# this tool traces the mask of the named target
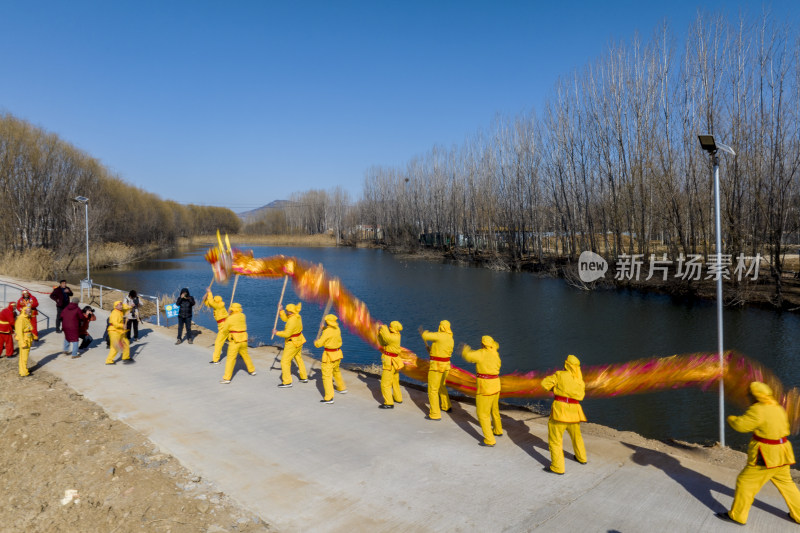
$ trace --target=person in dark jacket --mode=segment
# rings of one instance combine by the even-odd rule
[[[93,308],[89,306],[85,306],[82,310],[83,319],[81,321],[79,338],[82,341],[78,349],[82,351],[87,349],[90,345],[93,339],[89,333],[89,326],[91,321],[95,321],[96,319]]]
[[[49,297],[56,303],[57,310],[56,315],[56,323],[55,325],[57,334],[61,332],[62,312],[68,305],[73,294],[72,290],[67,285],[67,280],[61,280],[58,286],[54,288]]]
[[[192,344],[191,324],[192,320],[192,309],[195,304],[195,300],[193,296],[190,295],[188,288],[182,288],[175,304],[179,307],[178,318],[178,328],[176,345],[181,343],[183,341],[182,336],[184,326],[186,330],[186,340],[188,340],[189,344]]]
[[[78,304],[80,298],[76,297],[64,308],[60,315],[62,328],[64,335],[64,353],[69,355],[71,347],[71,354],[72,358],[78,358],[78,346],[80,331],[80,325],[83,318],[83,314]]]

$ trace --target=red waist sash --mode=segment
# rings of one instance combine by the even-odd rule
[[[324,351],[329,352],[333,352],[340,351],[341,348],[324,348]]]
[[[217,320],[216,321],[218,324],[223,322],[225,321],[227,317]]]
[[[430,358],[432,361],[445,362],[450,362],[450,358],[448,356],[447,358],[431,356]]]
[[[555,401],[558,401],[571,404],[579,404],[581,403],[577,400],[571,398],[555,395],[554,397]]]
[[[383,354],[390,357],[397,357],[398,355],[399,354],[395,354],[384,351],[382,351]]]
[[[754,434],[752,438],[757,441],[766,444],[776,445],[781,444],[788,442],[788,440],[785,436],[777,440],[763,438],[758,436]]]
[[[477,376],[477,378],[482,379],[494,379],[499,378],[499,375],[484,374],[478,373]]]

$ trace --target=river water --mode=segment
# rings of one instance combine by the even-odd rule
[[[419,326],[435,331],[441,319],[451,320],[456,342],[478,347],[481,335],[489,334],[499,343],[503,372],[560,369],[567,354],[576,354],[585,366],[629,361],[637,358],[716,350],[716,310],[714,302],[685,303],[668,296],[629,291],[582,291],[571,287],[561,280],[426,261],[401,259],[380,250],[341,248],[252,247],[255,258],[282,254],[321,264],[329,274],[339,277],[345,287],[367,304],[372,316],[386,323],[398,319],[403,325],[403,345],[419,354],[427,353],[417,331]],[[684,389],[609,399],[586,400],[583,405],[590,421],[653,438],[707,443],[719,440],[718,392]],[[735,349],[771,368],[787,386],[800,386],[800,366],[795,362],[800,344],[800,316],[759,309],[726,309],[724,315],[725,349]],[[125,290],[176,297],[181,287],[188,287],[198,302],[211,280],[211,269],[203,257],[205,247],[119,268],[93,272],[93,281]],[[246,312],[251,343],[277,343],[281,339],[269,340],[283,279],[266,280],[240,277],[235,297]],[[345,363],[379,363],[379,353],[344,329]],[[302,313],[308,341],[315,337],[323,307],[304,301]],[[214,331],[216,325],[210,313],[195,308],[194,321]],[[750,438],[727,429],[728,444],[741,448]],[[229,302],[232,285],[212,287]],[[300,301],[288,283],[284,304]],[[474,372],[474,367],[453,354],[454,364]],[[728,405],[725,412],[739,414],[741,409]],[[309,341],[305,346],[318,355]]]

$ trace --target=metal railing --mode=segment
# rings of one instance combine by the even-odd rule
[[[99,288],[99,297],[100,307],[103,308],[103,290],[119,292],[125,294],[125,291],[116,288],[95,283],[90,281],[87,285],[86,280],[82,280],[80,289],[81,299],[83,302],[83,296],[84,288],[86,288],[88,297],[93,299],[92,290],[94,287]],[[158,296],[154,296],[142,294],[138,294],[138,297],[153,301],[155,302],[156,308],[156,325],[160,326],[160,301]]]
[[[2,307],[6,307],[10,301],[16,302],[21,296],[23,290],[31,290],[24,287],[4,282],[0,282],[3,288],[3,292]],[[49,315],[37,308],[37,324],[42,321],[42,316],[46,323],[45,329],[49,329],[50,319]],[[11,289],[15,293],[19,293],[18,297],[8,301],[8,289]]]

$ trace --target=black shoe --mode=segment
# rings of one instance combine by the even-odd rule
[[[299,381],[302,383],[308,383],[308,379],[300,379]]]
[[[176,339],[175,345],[178,345],[182,343],[182,341],[183,340],[179,339],[177,341]]]
[[[130,364],[134,363],[133,359],[131,358],[127,359],[123,359],[122,362],[124,364]]]
[[[426,415],[425,418],[427,420],[441,421],[441,418],[435,418],[435,419],[430,417],[430,415]]]
[[[189,339],[188,342],[189,344],[193,344],[193,340],[191,339]]]
[[[401,404],[404,402],[400,401],[395,400],[395,404]]]
[[[727,511],[725,512],[720,512],[715,514],[716,517],[724,521],[742,526],[746,525],[732,519],[729,515]]]
[[[282,383],[278,385],[278,388],[288,388],[292,387],[292,383],[284,384]]]
[[[216,364],[214,365],[220,364],[220,361],[215,361],[211,360],[213,361],[209,361],[209,364]]]
[[[494,444],[488,444],[482,441],[478,444],[481,446],[486,447],[493,447],[496,445]]]
[[[335,403],[333,399],[329,400],[322,399],[321,401],[320,399],[320,403],[331,404]]]
[[[576,462],[578,462],[580,464],[584,465],[588,464],[588,461],[578,461],[576,458]]]
[[[56,329],[56,333],[60,333],[63,331],[60,329]]]
[[[442,412],[449,413],[452,411],[452,408],[448,408],[450,409],[442,409]]]
[[[394,405],[382,404],[379,407],[379,408],[384,409],[393,409],[394,407]]]
[[[564,475],[564,473],[559,473],[554,471],[549,468],[551,467],[544,467],[543,471],[553,474],[560,475]]]

